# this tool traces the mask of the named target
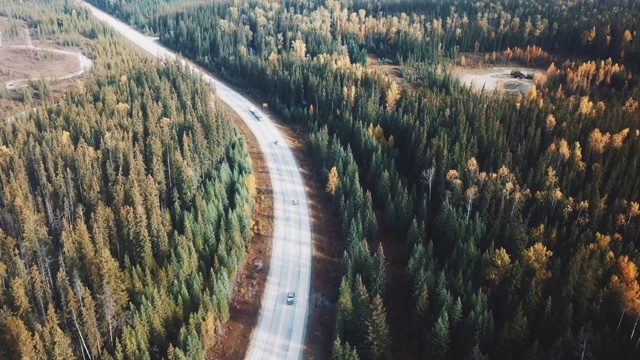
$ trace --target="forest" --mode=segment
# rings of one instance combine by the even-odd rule
[[[93,0],[94,4],[159,37],[160,41],[268,102],[289,123],[303,125],[341,227],[344,250],[331,355],[333,359],[556,359],[637,358],[640,344],[640,286],[638,276],[640,233],[640,69],[639,4],[633,0],[520,1],[316,0],[224,0],[208,4],[176,0],[126,2]],[[80,47],[97,62],[85,82],[79,82],[58,102],[47,100],[26,116],[0,127],[0,343],[0,358],[202,358],[229,314],[230,280],[242,262],[249,230],[252,201],[246,185],[252,177],[243,142],[224,113],[214,108],[208,88],[173,64],[151,65],[92,19],[86,10],[69,2],[28,0],[23,4],[0,0],[1,15],[23,19],[42,36]],[[464,57],[543,68],[526,94],[470,91],[451,75],[450,68]],[[401,268],[406,279],[405,302],[392,302],[387,290],[391,266]],[[399,67],[401,79],[391,79],[372,65],[372,59]],[[404,250],[401,263],[389,263],[384,252],[390,241]],[[410,323],[405,326],[390,326],[399,310]]]
[[[639,343],[640,289],[638,278],[640,219],[640,147],[638,2],[632,1],[490,1],[486,2],[386,1],[223,1],[144,16],[134,7],[118,2],[94,0],[97,5],[155,33],[163,43],[270,102],[286,121],[306,125],[310,148],[327,183],[336,215],[340,218],[345,249],[334,334],[333,359],[388,359],[409,347],[407,358],[496,359],[637,358]],[[448,68],[462,57],[508,58],[514,66],[532,64],[545,70],[526,94],[506,95],[468,90],[449,74]],[[404,303],[389,303],[386,291],[388,263],[378,239],[385,237],[404,246],[403,270],[409,279]],[[403,80],[394,81],[367,65],[373,56],[400,67]],[[389,308],[403,309],[411,322],[398,332],[391,332],[387,315]]]
[[[233,277],[244,260],[250,229],[250,216],[253,202],[248,185],[253,177],[244,141],[225,112],[219,109],[209,86],[175,64],[154,63],[95,20],[83,6],[63,1],[30,0],[19,3],[1,0],[1,15],[25,20],[38,36],[61,45],[75,44],[95,61],[88,76],[78,80],[59,99],[45,98],[34,109],[1,124],[0,131],[0,359],[203,359],[228,317]]]

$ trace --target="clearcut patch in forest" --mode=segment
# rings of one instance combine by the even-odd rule
[[[52,52],[44,50],[34,50],[26,48],[9,48],[2,46],[0,50],[0,80],[8,84],[15,84],[19,83],[21,79],[29,79],[36,81],[41,78],[51,78],[62,77],[67,74],[75,72],[80,66],[77,56]],[[11,86],[7,85],[11,91]]]
[[[380,59],[375,55],[370,54],[367,59],[367,67],[380,71],[388,77],[392,81],[396,82],[397,84],[401,84],[405,82],[402,72],[401,67],[397,65],[393,65],[391,62],[386,59]]]
[[[48,83],[54,80],[64,80],[80,76],[91,67],[91,61],[85,57],[76,49],[59,47],[47,41],[32,39],[29,28],[25,22],[0,16],[0,81],[4,82],[9,91],[13,91],[29,85],[30,80],[36,82],[40,79],[46,79]],[[54,88],[61,91],[64,87],[58,85]]]
[[[512,76],[512,71],[517,71],[526,76],[545,71],[541,69],[522,67],[514,65],[515,66],[502,66],[468,67],[455,67],[451,72],[452,76],[459,79],[460,82],[470,87],[474,90],[479,91],[483,89],[490,92],[495,90],[506,93],[515,93],[519,92],[526,93],[533,84],[533,80],[522,77]]]
[[[33,46],[26,23],[5,17],[0,17],[0,80],[6,83],[20,79],[26,79],[30,78],[37,81],[39,77],[43,76],[52,77],[74,71],[79,65],[75,59],[71,59],[72,56],[58,53],[35,50],[31,49]]]

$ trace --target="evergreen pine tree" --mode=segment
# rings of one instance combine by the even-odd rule
[[[365,342],[366,346],[364,350],[368,354],[367,358],[376,360],[381,359],[391,359],[390,346],[390,340],[389,329],[386,320],[386,315],[382,299],[379,295],[375,295],[371,304],[371,317],[369,321],[367,321],[367,334]]]
[[[430,332],[425,340],[427,353],[428,358],[438,360],[445,359],[450,345],[450,339],[449,322],[447,312],[443,311],[438,319],[434,324]]]
[[[386,281],[386,262],[383,250],[382,243],[379,243],[375,254],[373,259],[372,266],[372,271],[371,278],[369,286],[371,297],[379,296],[383,298],[385,297]]]
[[[347,339],[352,334],[353,328],[353,314],[354,310],[351,295],[351,290],[347,279],[343,275],[339,291],[339,297],[336,306],[336,316],[334,333],[336,338],[342,338]]]
[[[359,354],[363,354],[366,348],[366,338],[368,331],[368,324],[371,320],[371,301],[367,290],[362,280],[362,278],[359,273],[356,277],[353,300],[354,316],[353,315],[354,323],[354,327],[352,337],[354,346],[358,349]]]

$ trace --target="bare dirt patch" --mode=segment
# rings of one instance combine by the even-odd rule
[[[533,84],[532,80],[513,77],[511,75],[512,70],[518,70],[524,74],[532,74],[540,72],[544,72],[544,70],[532,68],[528,68],[519,66],[489,66],[487,67],[456,67],[452,69],[451,74],[465,84],[474,90],[479,91],[483,89],[487,91],[491,91],[498,90],[499,92],[514,93],[519,92],[526,93]]]
[[[17,79],[31,79],[35,81],[42,77],[54,78],[61,77],[78,70],[80,63],[77,56],[69,54],[64,54],[43,50],[39,50],[16,48],[10,48],[2,46],[0,50],[0,81],[8,82]]]
[[[25,22],[0,16],[0,86],[4,87],[0,96],[0,119],[9,119],[41,104],[43,99],[47,98],[56,101],[64,92],[73,83],[92,66],[92,61],[82,54],[79,49],[58,46],[51,40],[32,39],[30,30]],[[27,103],[21,103],[21,94],[25,87],[31,86],[33,99]],[[46,81],[48,90],[45,94],[32,91],[39,87],[30,83],[36,84],[41,80]]]
[[[367,67],[371,69],[380,71],[387,76],[390,80],[395,82],[399,85],[404,83],[405,81],[403,76],[401,67],[397,65],[390,64],[385,61],[381,61],[377,56],[373,55],[369,55],[367,59]]]

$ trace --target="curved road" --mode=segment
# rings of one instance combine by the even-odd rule
[[[246,359],[301,359],[306,326],[310,281],[311,259],[311,230],[308,204],[303,180],[294,156],[274,124],[259,110],[255,110],[264,120],[260,121],[249,111],[253,104],[244,97],[188,61],[181,60],[182,64],[189,67],[193,73],[199,75],[215,89],[216,96],[233,108],[248,126],[255,136],[266,159],[272,182],[274,201],[274,231],[270,269],[262,301],[262,307],[258,324],[252,335],[251,343],[246,355]],[[176,59],[176,55],[155,42],[153,38],[146,36],[109,15],[88,4],[84,3],[99,20],[107,23],[139,47],[158,58],[172,60]],[[295,291],[295,299],[292,305],[286,305],[287,292]]]

